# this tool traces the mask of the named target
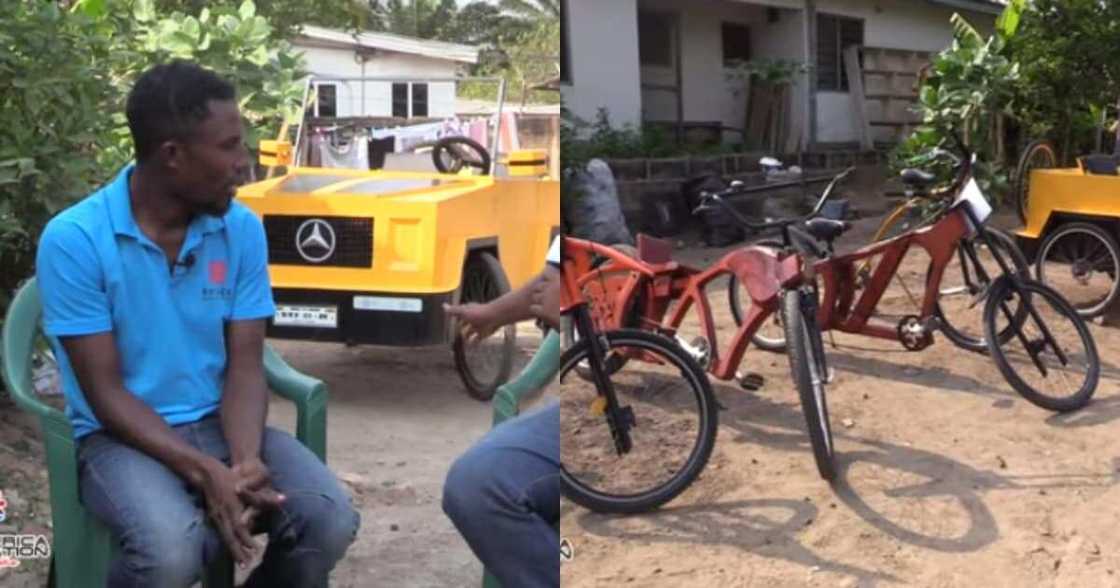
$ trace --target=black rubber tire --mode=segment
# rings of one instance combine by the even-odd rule
[[[439,172],[447,174],[456,174],[466,165],[478,169],[484,174],[489,174],[491,165],[491,156],[485,147],[472,139],[460,136],[440,138],[434,146],[431,152],[433,164]],[[478,155],[478,161],[467,161],[457,157],[453,165],[449,168],[441,155],[445,151],[450,151],[452,145],[460,142]]]
[[[835,479],[834,448],[825,394],[825,374],[820,373],[824,360],[817,355],[822,351],[819,345],[815,345],[811,330],[818,329],[815,316],[805,318],[802,308],[802,296],[816,296],[811,291],[799,289],[783,291],[782,296],[781,311],[788,344],[787,354],[794,383],[797,389],[814,457],[820,476],[831,483]]]
[[[700,418],[699,436],[682,468],[663,484],[637,494],[622,495],[608,494],[595,490],[577,479],[565,468],[561,458],[561,489],[565,497],[579,505],[597,513],[628,514],[645,512],[655,509],[676,497],[693,483],[707,464],[715,444],[718,427],[718,414],[717,405],[706,373],[682,348],[663,336],[641,330],[621,329],[603,334],[606,341],[607,352],[614,347],[640,348],[657,353],[674,363],[695,394]],[[580,341],[562,354],[556,382],[561,382],[567,373],[584,361],[590,351],[587,341]],[[634,415],[640,426],[641,415]]]
[[[1033,169],[1039,169],[1054,168],[1058,166],[1058,159],[1056,151],[1052,143],[1045,140],[1035,140],[1028,144],[1018,161],[1014,179],[1013,194],[1016,201],[1016,210],[1021,222],[1026,223],[1029,206],[1029,172]]]
[[[739,298],[739,292],[740,284],[736,276],[730,275],[728,282],[728,298],[730,311],[736,326],[741,326],[745,313]],[[756,332],[751,338],[752,343],[761,350],[777,353],[783,353],[787,350],[784,338],[768,337],[763,336],[760,332]],[[782,249],[783,245],[781,241],[772,239],[763,239],[750,244]]]
[[[1035,265],[1035,272],[1038,280],[1061,292],[1051,281],[1047,281],[1043,268],[1045,260],[1049,251],[1060,238],[1075,233],[1089,234],[1095,237],[1104,244],[1112,260],[1114,271],[1118,274],[1114,276],[1112,289],[1104,299],[1095,305],[1087,307],[1076,306],[1071,303],[1080,316],[1086,319],[1090,319],[1104,314],[1120,294],[1120,247],[1115,238],[1099,226],[1089,223],[1071,223],[1061,225],[1048,234],[1040,245]]]
[[[470,363],[467,347],[460,332],[456,330],[452,345],[455,368],[469,395],[481,401],[490,401],[498,388],[508,380],[512,371],[514,354],[516,349],[516,325],[508,325],[498,330],[492,337],[499,336],[503,337],[501,353],[502,357],[497,374],[491,379],[484,381],[476,374]],[[499,261],[489,252],[474,252],[468,257],[462,273],[459,299],[459,303],[486,303],[510,291],[509,281]],[[476,278],[490,280],[486,292],[481,295],[466,288],[470,281]]]
[[[941,332],[953,343],[960,348],[979,353],[985,353],[988,349],[986,339],[981,332],[976,336],[966,333],[955,327],[943,312],[939,302],[934,308],[934,316],[938,319]],[[994,244],[1001,248],[1001,253],[1005,252],[1016,270],[1017,274],[1024,278],[1030,278],[1030,265],[1025,255],[1011,236],[1000,230],[986,227],[985,229]],[[1002,342],[1006,342],[1014,333],[1009,326],[1000,334]],[[1016,318],[1019,323],[1026,318],[1026,310],[1021,307],[1016,310]],[[959,247],[956,255],[960,256],[963,263],[967,258]],[[927,272],[927,285],[933,267],[931,263]],[[981,242],[976,238],[974,245]],[[993,280],[999,277],[993,275]]]
[[[1025,399],[1039,407],[1056,412],[1068,412],[1085,406],[1094,394],[1099,380],[1100,362],[1095,342],[1086,322],[1058,292],[1040,282],[1032,280],[1019,280],[1019,287],[1026,293],[1024,306],[1031,305],[1036,298],[1046,298],[1051,306],[1073,323],[1080,337],[1090,364],[1089,371],[1080,389],[1075,393],[1063,398],[1056,398],[1039,393],[1021,378],[1010,363],[1001,345],[995,343],[996,313],[999,309],[999,304],[1014,286],[1010,277],[1004,276],[995,281],[984,311],[985,334],[989,342],[989,352],[1006,381]],[[1028,315],[1027,325],[1036,320]]]

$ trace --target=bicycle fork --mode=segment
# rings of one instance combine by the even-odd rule
[[[817,366],[817,372],[812,376],[820,381],[812,383],[816,386],[830,383],[833,378],[829,371],[825,354],[821,332],[817,321],[819,307],[818,294],[815,286],[810,285],[802,288],[799,294],[799,303],[803,318],[806,323],[810,343]]]
[[[608,376],[604,360],[607,347],[604,337],[594,329],[589,312],[585,308],[576,313],[577,327],[581,335],[588,343],[588,360],[593,382],[600,397],[605,399],[606,404],[604,412],[617,453],[621,456],[632,450],[632,441],[629,432],[636,424],[632,407],[620,407],[613,385]]]

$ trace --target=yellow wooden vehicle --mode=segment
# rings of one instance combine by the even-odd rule
[[[1037,277],[1063,294],[1083,317],[1090,318],[1103,314],[1117,297],[1120,284],[1120,248],[1117,244],[1117,235],[1120,230],[1120,179],[1116,157],[1109,155],[1092,155],[1079,158],[1076,168],[1057,168],[1055,151],[1049,144],[1040,142],[1031,145],[1024,153],[1018,166],[1016,190],[1024,226],[1015,232],[1023,251],[1034,256]]]
[[[465,345],[443,310],[443,303],[485,302],[523,284],[541,270],[550,242],[559,227],[559,181],[547,176],[544,151],[513,152],[502,166],[509,171],[499,176],[483,175],[491,168],[484,148],[466,138],[442,139],[431,154],[437,171],[430,173],[292,167],[282,176],[243,186],[236,196],[262,219],[267,235],[271,278],[277,311],[269,327],[269,337],[395,346],[422,346],[452,343],[457,370],[471,395],[487,400],[511,373],[516,333],[514,327],[505,328],[478,345]],[[260,148],[263,165],[288,165],[291,147],[287,142],[265,141]]]

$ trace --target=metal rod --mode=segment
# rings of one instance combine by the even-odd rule
[[[305,86],[300,105],[300,119],[297,131],[295,146],[293,153],[292,164],[293,167],[300,167],[300,162],[299,158],[300,152],[300,144],[305,125],[306,117],[307,102],[312,82],[312,76],[309,76],[305,83]]]
[[[488,171],[489,175],[493,176],[500,156],[500,143],[502,124],[502,115],[506,91],[506,82],[503,77],[499,84],[499,90],[497,114],[497,121],[493,146],[491,150],[492,155],[490,168]]]

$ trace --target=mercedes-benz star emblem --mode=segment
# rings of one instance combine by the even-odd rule
[[[311,263],[320,263],[330,257],[334,252],[336,245],[336,236],[334,230],[328,222],[322,219],[315,218],[304,221],[296,231],[296,248],[301,257]]]

